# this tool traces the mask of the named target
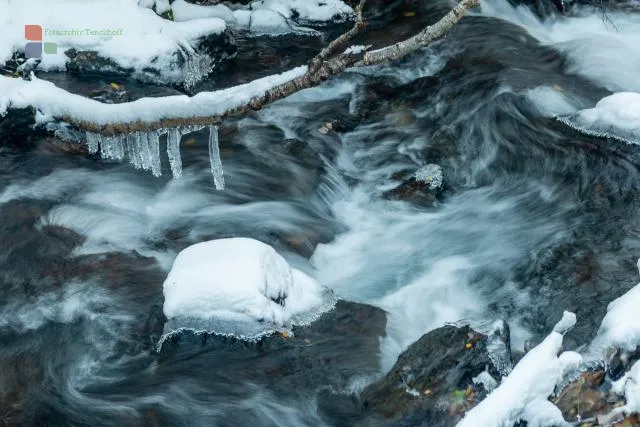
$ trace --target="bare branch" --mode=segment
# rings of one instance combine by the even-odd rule
[[[475,7],[479,4],[479,0],[462,0],[459,4],[436,23],[426,28],[416,35],[408,39],[378,50],[367,52],[362,61],[357,63],[356,66],[363,66],[377,64],[383,62],[396,60],[420,48],[425,46],[434,40],[440,37],[450,30],[471,8]]]
[[[356,15],[356,20],[352,28],[335,39],[316,56],[309,62],[309,73],[315,73],[319,69],[322,63],[341,50],[345,49],[348,42],[356,35],[361,32],[365,25],[363,17],[363,11],[367,0],[361,0],[355,9]]]
[[[109,135],[128,133],[135,131],[190,125],[199,125],[218,124],[226,118],[245,114],[251,110],[257,110],[268,104],[291,95],[301,90],[315,86],[333,75],[339,74],[349,67],[372,65],[398,59],[425,46],[448,31],[472,8],[479,4],[479,0],[463,0],[440,20],[409,39],[375,51],[351,52],[337,53],[364,28],[363,11],[366,0],[361,0],[356,9],[356,22],[352,28],[338,37],[312,59],[306,73],[266,91],[264,95],[253,98],[245,105],[227,111],[222,115],[198,117],[169,117],[152,123],[146,122],[113,123],[105,125],[100,125],[83,121],[79,122],[72,117],[63,117],[62,120],[84,130]]]

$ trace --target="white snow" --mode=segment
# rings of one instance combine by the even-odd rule
[[[562,318],[551,333],[537,346],[528,352],[496,389],[475,407],[471,409],[457,425],[457,427],[510,427],[519,420],[526,420],[529,427],[541,427],[566,424],[559,409],[548,400],[554,389],[568,371],[578,366],[583,358],[575,352],[564,352],[558,356],[562,346],[563,336],[576,322],[575,314],[565,311]]]
[[[38,69],[45,70],[64,68],[68,60],[64,52],[72,48],[83,51],[96,51],[100,56],[110,59],[123,68],[133,68],[139,77],[143,76],[170,83],[178,83],[184,81],[184,71],[179,60],[181,56],[185,59],[194,56],[194,42],[200,37],[223,32],[226,28],[225,22],[218,18],[205,18],[182,23],[165,20],[149,9],[138,6],[135,0],[31,0],[27,1],[0,1],[0,26],[3,36],[0,40],[0,64],[11,58],[13,51],[23,51],[26,44],[24,24],[40,25],[43,29],[43,41],[57,43],[57,54],[43,54]],[[98,32],[109,30],[117,34],[87,35],[87,30]],[[144,70],[147,66],[155,69],[160,75],[149,75]]]
[[[258,79],[248,83],[221,90],[210,92],[201,92],[191,97],[184,95],[170,96],[158,98],[142,98],[132,102],[116,104],[107,104],[70,93],[45,80],[41,80],[32,75],[32,81],[0,76],[0,115],[4,114],[9,107],[17,108],[34,107],[47,116],[60,118],[67,115],[78,121],[85,121],[100,125],[111,123],[130,123],[138,121],[150,123],[169,117],[202,117],[219,115],[229,110],[245,104],[253,97],[262,96],[268,90],[305,73],[308,67],[301,66],[280,74],[273,75]]]
[[[640,411],[640,362],[635,362],[631,369],[621,378],[612,384],[612,391],[620,395],[624,395],[626,403],[624,406],[616,408],[611,413],[620,413],[629,414]]]
[[[232,238],[209,241],[193,245],[179,253],[164,284],[164,312],[168,319],[165,334],[183,328],[243,336],[250,338],[276,330],[282,330],[296,324],[307,323],[332,306],[333,300],[330,292],[305,273],[292,267],[270,246],[257,240],[246,238]]]
[[[361,53],[367,48],[363,45],[353,45],[349,47],[344,51],[344,54],[352,54],[356,55]]]
[[[177,0],[171,5],[175,21],[187,21],[204,17],[216,17],[224,20],[228,26],[243,29],[249,29],[253,33],[269,33],[273,34],[303,30],[290,21],[295,20],[303,22],[325,22],[335,20],[343,20],[353,14],[353,9],[340,0],[263,0],[255,1],[245,6],[235,6],[234,11],[224,4],[208,5],[195,5],[182,0]]]
[[[560,117],[559,120],[585,133],[597,136],[612,137],[629,143],[640,144],[640,93],[630,92],[619,92],[601,99],[593,108],[582,110],[572,115]]]
[[[590,350],[602,358],[609,347],[620,347],[630,351],[634,350],[640,343],[640,313],[637,308],[640,307],[640,283],[624,294],[607,305],[607,312],[595,337],[590,346]],[[638,265],[640,271],[640,259]]]

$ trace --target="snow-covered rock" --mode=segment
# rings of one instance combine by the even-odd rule
[[[271,246],[256,240],[247,238],[231,238],[209,241],[193,245],[179,253],[164,284],[164,313],[168,320],[165,326],[165,336],[181,329],[240,336],[249,339],[279,330],[286,330],[295,325],[307,324],[334,305],[333,294],[302,271],[291,267]]]
[[[529,427],[541,427],[566,424],[559,409],[548,400],[554,389],[568,371],[577,367],[583,358],[576,352],[564,352],[558,356],[562,346],[564,334],[575,325],[576,319],[575,314],[565,311],[562,319],[558,322],[551,333],[537,346],[528,352],[496,389],[474,408],[469,411],[456,427],[510,427],[520,420],[526,421]]]
[[[574,114],[558,117],[560,121],[582,132],[593,136],[614,138],[629,143],[640,144],[640,93],[630,92],[620,92],[606,97],[599,101],[594,108],[581,110]]]
[[[224,20],[229,26],[241,29],[248,29],[255,33],[283,33],[301,30],[295,23],[324,23],[330,21],[342,21],[353,14],[353,9],[340,0],[256,0],[245,6],[237,7],[233,10],[224,4],[206,5],[197,5],[181,0],[175,0],[171,5],[175,21],[187,21],[204,17],[216,17]]]
[[[202,40],[213,35],[222,35],[226,29],[225,21],[218,18],[204,18],[182,23],[165,20],[148,8],[139,6],[135,0],[30,0],[26,1],[0,1],[0,24],[3,36],[0,40],[0,65],[10,59],[14,51],[21,52],[25,50],[25,24],[38,25],[42,28],[42,41],[57,44],[57,53],[43,53],[40,59],[29,59],[29,63],[38,62],[38,70],[65,70],[71,59],[65,54],[73,49],[77,52],[89,52],[110,66],[109,71],[128,70],[136,77],[152,79],[156,82],[181,83],[185,80],[185,65],[190,65],[199,58],[196,49]],[[206,68],[212,65],[201,63]]]
[[[624,294],[607,305],[607,312],[595,337],[590,346],[591,351],[597,356],[603,357],[607,350],[612,347],[618,347],[628,351],[633,351],[640,343],[640,313],[637,311],[640,306],[640,283]],[[637,264],[640,271],[640,259]]]

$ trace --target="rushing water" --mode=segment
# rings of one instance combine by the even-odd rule
[[[154,178],[124,165],[63,153],[45,140],[33,150],[0,150],[0,421],[41,425],[321,425],[337,418],[322,416],[312,394],[297,398],[296,385],[253,384],[246,361],[216,359],[207,350],[165,363],[152,351],[162,325],[162,283],[177,252],[193,242],[232,236],[252,237],[273,245],[294,265],[309,272],[341,298],[375,305],[388,311],[387,335],[381,343],[382,369],[388,369],[402,350],[424,333],[447,322],[468,322],[482,330],[499,317],[509,320],[517,349],[547,332],[565,308],[577,312],[578,326],[566,344],[572,348],[589,342],[609,302],[636,282],[635,261],[640,253],[637,192],[640,185],[637,147],[583,136],[555,121],[552,116],[590,106],[611,91],[640,89],[640,14],[610,12],[606,21],[599,11],[582,10],[578,18],[553,18],[542,23],[528,11],[497,0],[484,5],[481,14],[464,19],[443,41],[397,64],[346,74],[317,88],[298,93],[257,113],[220,127],[220,140],[226,190],[215,191],[209,166],[207,133],[202,132],[183,142],[183,178]],[[429,162],[442,165],[447,189],[434,207],[426,208],[381,197],[397,183],[393,178]],[[350,116],[363,118],[354,129],[341,134],[318,132],[324,123]],[[304,161],[284,148],[283,140],[304,142]],[[369,380],[356,374],[350,385],[356,390]]]

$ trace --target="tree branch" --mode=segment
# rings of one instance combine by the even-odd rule
[[[363,10],[366,0],[361,0],[356,9],[356,22],[352,28],[335,39],[309,62],[308,70],[304,74],[268,90],[263,95],[252,98],[247,104],[227,111],[221,115],[197,117],[169,117],[151,123],[142,121],[102,125],[76,120],[72,117],[62,117],[63,121],[70,123],[81,129],[107,135],[122,134],[138,131],[189,125],[197,125],[218,124],[226,118],[245,114],[251,110],[257,110],[268,104],[291,95],[301,90],[315,86],[333,75],[339,74],[349,67],[373,65],[398,59],[427,45],[447,32],[471,9],[479,4],[479,0],[463,0],[435,24],[427,27],[413,37],[384,48],[369,52],[365,50],[339,53],[353,37],[360,33],[364,27]]]
[[[362,66],[377,64],[383,62],[396,60],[420,48],[425,46],[434,40],[440,37],[450,30],[471,8],[475,7],[479,4],[479,0],[462,0],[460,3],[436,23],[423,29],[421,32],[408,39],[387,47],[366,53],[363,60],[355,65]]]
[[[355,36],[360,33],[365,26],[365,23],[363,17],[363,11],[367,0],[361,0],[355,9],[356,15],[356,21],[351,29],[341,35],[335,39],[316,56],[309,62],[309,73],[314,73],[318,71],[323,61],[325,61],[335,54],[340,50],[344,50],[348,42]]]

